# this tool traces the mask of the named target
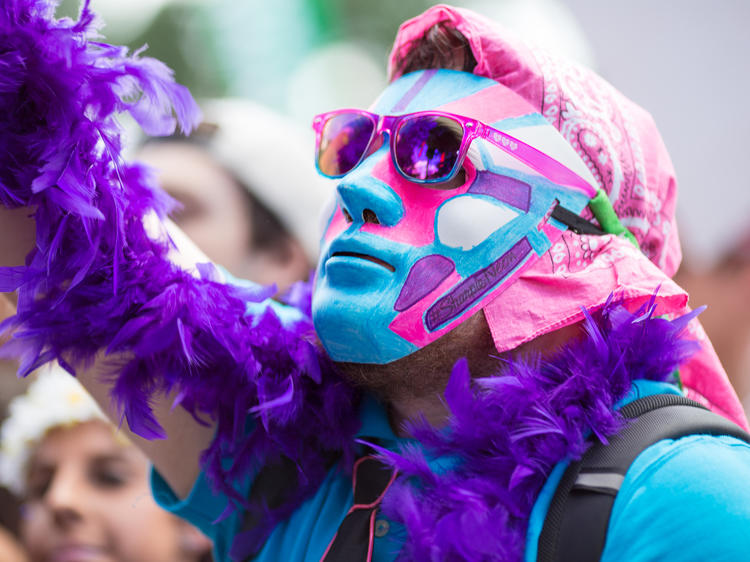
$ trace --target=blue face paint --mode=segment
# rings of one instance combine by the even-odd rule
[[[565,227],[545,219],[556,202],[579,214],[589,200],[585,194],[558,186],[485,141],[475,140],[464,164],[464,184],[452,184],[448,189],[409,182],[394,170],[387,142],[337,182],[337,205],[330,218],[323,239],[313,298],[313,318],[318,335],[331,357],[337,361],[383,364],[402,358],[441,337],[497,296],[519,273],[545,251]],[[462,72],[443,70],[411,73],[388,86],[371,111],[381,114],[398,114],[435,109],[478,119],[512,135],[560,136],[527,102],[494,81]]]

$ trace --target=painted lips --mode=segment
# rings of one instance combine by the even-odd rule
[[[338,252],[334,252],[331,256],[331,258],[340,257],[351,257],[366,260],[376,264],[392,272],[395,272],[395,267],[387,262],[379,258],[369,255],[361,253],[355,252],[346,252],[340,251]]]

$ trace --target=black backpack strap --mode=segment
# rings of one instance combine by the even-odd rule
[[[727,435],[750,442],[750,435],[735,424],[689,399],[674,394],[657,394],[634,400],[619,411],[626,418],[631,418],[619,433],[611,437],[608,446],[596,441],[579,461],[571,463],[561,479],[551,503],[539,538],[537,561],[542,562],[592,562],[600,560],[604,548],[610,515],[614,501],[628,469],[637,456],[648,447],[663,439],[675,439],[694,434]]]
[[[260,551],[263,545],[255,549],[249,547],[246,538],[255,536],[264,524],[263,518],[265,511],[277,509],[289,500],[290,496],[296,489],[298,485],[298,468],[296,463],[286,456],[282,455],[275,461],[269,462],[262,467],[254,479],[248,499],[250,505],[255,508],[246,510],[231,547],[229,555],[230,560],[251,561]],[[329,469],[337,462],[341,455],[337,453],[325,452],[324,456],[327,469]]]

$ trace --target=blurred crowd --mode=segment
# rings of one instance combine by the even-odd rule
[[[270,5],[254,1],[134,2],[129,12],[114,2],[91,3],[109,22],[103,33],[111,41],[136,47],[148,42],[150,55],[165,61],[201,101],[205,120],[190,137],[147,138],[134,133],[129,136],[131,155],[149,166],[163,188],[180,203],[171,218],[208,258],[225,268],[227,274],[265,284],[276,283],[280,295],[296,281],[307,279],[316,257],[320,210],[332,196],[329,184],[315,173],[309,120],[314,113],[341,106],[366,107],[385,82],[383,60],[398,23],[431,5],[427,0],[346,0],[288,0]],[[0,411],[2,446],[0,456],[0,561],[10,562],[51,560],[51,552],[64,552],[71,561],[105,549],[117,560],[201,562],[210,559],[210,545],[200,532],[159,509],[149,495],[149,467],[145,456],[106,421],[96,405],[71,378],[45,372],[18,381],[12,361],[0,360]],[[710,260],[695,249],[702,244],[686,244],[686,256],[676,280],[691,293],[691,306],[709,305],[700,317],[748,413],[750,409],[750,225],[742,221],[695,222],[690,200],[690,176],[681,178],[683,215],[690,217],[683,225],[693,239],[713,238]],[[487,2],[457,2],[499,19],[542,43],[609,72],[576,15],[590,6],[584,1],[522,0]],[[730,185],[703,186],[725,202],[735,201]],[[750,202],[738,195],[734,216],[750,212]],[[64,1],[60,13],[75,16],[78,3]],[[746,181],[738,174],[731,188],[747,192]],[[12,313],[8,303],[0,299],[0,320]]]

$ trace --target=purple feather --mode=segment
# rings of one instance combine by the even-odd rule
[[[26,268],[0,268],[2,289],[19,289],[18,314],[3,325],[15,331],[6,351],[22,358],[21,374],[55,358],[69,367],[91,361],[99,349],[120,352],[131,359],[113,374],[112,401],[132,430],[150,439],[164,435],[149,406],[153,396],[175,392],[181,405],[198,420],[213,419],[217,424],[217,438],[201,459],[213,483],[239,506],[248,503],[228,485],[233,479],[254,472],[267,460],[286,455],[299,467],[299,487],[279,509],[264,514],[266,532],[298,506],[324,476],[327,464],[322,452],[339,452],[351,460],[352,437],[358,424],[356,413],[357,393],[339,380],[327,359],[316,348],[310,316],[285,326],[270,307],[255,317],[246,316],[246,302],[264,302],[276,289],[252,285],[235,287],[215,282],[209,266],[201,266],[198,279],[168,261],[169,243],[150,239],[142,222],[150,212],[164,218],[175,203],[155,186],[153,173],[124,161],[117,114],[128,111],[149,134],[169,134],[177,127],[187,133],[200,121],[197,106],[185,88],[173,82],[172,72],[160,62],[98,41],[97,22],[86,1],[78,21],[53,19],[57,2],[50,0],[6,0],[0,8],[0,203],[9,208],[24,206],[35,209],[37,247],[28,255]],[[309,313],[309,285],[295,288],[295,303]],[[249,410],[263,420],[249,436],[242,433]],[[229,468],[221,461],[228,456],[235,460]]]
[[[594,438],[604,441],[621,427],[622,420],[612,406],[625,395],[634,379],[668,380],[675,369],[697,349],[697,342],[682,338],[686,323],[686,316],[672,321],[655,317],[654,300],[632,314],[620,303],[611,298],[599,312],[586,312],[585,337],[570,344],[545,362],[536,357],[503,361],[496,376],[471,380],[465,360],[457,363],[446,390],[446,402],[451,412],[449,427],[438,430],[418,421],[409,427],[425,449],[406,448],[399,453],[378,449],[383,459],[400,471],[397,480],[384,499],[384,514],[407,527],[408,537],[400,557],[405,560],[434,561],[440,560],[505,561],[522,559],[529,515],[540,490],[553,467],[562,459],[578,459],[590,444],[586,432],[593,428]],[[455,459],[455,468],[435,473],[427,464],[425,456],[448,456]]]

